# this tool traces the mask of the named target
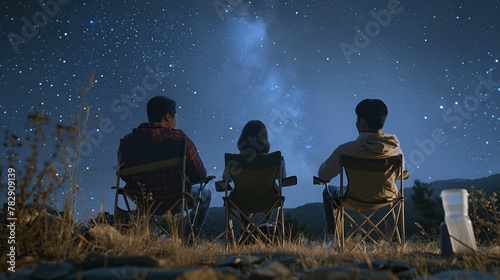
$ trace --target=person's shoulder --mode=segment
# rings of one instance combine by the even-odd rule
[[[359,146],[360,144],[360,143],[359,139],[353,139],[355,140],[351,140],[343,143],[339,145],[336,149],[342,149],[349,148],[355,146]]]
[[[380,134],[381,136],[382,137],[393,138],[397,138],[396,134],[388,133],[384,133]]]
[[[191,142],[192,144],[192,141],[186,133],[179,129],[171,129],[171,134],[170,132],[171,138],[179,140],[184,140],[188,142],[188,143]]]
[[[384,138],[385,139],[387,139],[392,141],[397,145],[399,145],[399,141],[396,135],[395,134],[391,134],[385,133],[380,136]]]
[[[188,137],[187,134],[180,129],[171,129],[171,133],[175,135]]]
[[[129,133],[127,134],[120,139],[128,140],[126,139],[131,139],[132,137],[132,133]]]
[[[363,145],[360,139],[358,137],[357,139],[351,140],[343,143],[337,146],[333,152],[333,154],[337,155],[338,156],[341,154],[349,154],[363,146]]]
[[[389,136],[387,137],[390,137],[396,140],[398,140],[397,135],[395,134],[385,134]]]

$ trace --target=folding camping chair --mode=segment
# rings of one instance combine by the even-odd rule
[[[285,198],[282,194],[282,187],[297,185],[297,176],[283,178],[283,161],[280,150],[269,154],[225,154],[225,169],[228,176],[224,176],[223,180],[216,182],[216,191],[225,192],[224,200],[226,229],[225,234],[226,248],[228,248],[231,238],[233,246],[237,244],[246,244],[259,241],[272,242],[277,241],[284,245],[285,235],[283,206]],[[240,234],[234,234],[233,219],[242,227]],[[233,186],[229,185],[232,180]]]
[[[404,197],[403,178],[408,174],[403,172],[403,156],[401,155],[380,159],[363,159],[345,155],[341,155],[340,161],[341,169],[339,194],[345,194],[331,200],[335,209],[333,215],[336,227],[333,243],[337,240],[340,247],[344,251],[345,239],[354,239],[355,244],[350,251],[366,240],[370,240],[375,244],[379,245],[378,240],[382,239],[391,242],[395,242],[405,245]],[[328,192],[327,182],[317,177],[313,177],[313,184],[323,184]],[[388,190],[389,186],[396,184],[396,179],[400,182],[397,194]],[[350,234],[345,235],[345,227],[346,217],[351,226]],[[347,177],[348,185],[345,187],[344,176],[344,171]],[[346,209],[353,210],[350,215]],[[386,230],[382,229],[382,225],[387,226]],[[392,223],[388,220],[392,219]]]
[[[182,225],[178,228],[182,234],[178,235],[184,243],[190,243],[195,241],[194,228],[194,223],[200,202],[200,197],[192,197],[190,191],[190,185],[200,184],[200,190],[216,176],[208,176],[197,182],[190,182],[185,173],[186,169],[186,142],[182,140],[158,142],[154,147],[149,147],[137,142],[121,138],[120,143],[116,186],[111,188],[116,189],[114,211],[114,221],[117,226],[126,226],[137,215],[149,215],[155,227],[163,234],[174,234],[165,227],[165,218],[168,213],[178,217],[183,223],[186,219],[186,226]],[[148,188],[148,184],[159,177],[160,172],[167,172],[178,179],[179,185],[170,187],[160,192],[154,193]],[[141,188],[139,192],[120,187],[120,180],[126,177],[134,179]],[[123,197],[126,209],[118,206],[119,196]],[[130,206],[129,199],[133,201],[137,207],[135,214]],[[194,216],[191,220],[189,210],[194,211]]]

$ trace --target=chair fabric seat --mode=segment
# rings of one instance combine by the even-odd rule
[[[254,200],[250,200],[243,198],[223,197],[224,202],[226,203],[226,200],[231,200],[232,204],[228,205],[232,209],[236,209],[233,205],[237,205],[239,209],[245,213],[249,213],[264,212],[269,210],[278,208],[285,198],[282,196],[267,196],[263,195],[258,197]]]
[[[341,168],[339,193],[345,193],[340,197],[332,197],[331,201],[338,209],[337,213],[333,213],[336,228],[334,236],[343,250],[346,238],[351,238],[358,234],[362,236],[356,243],[357,246],[367,239],[378,244],[377,237],[383,239],[404,244],[405,240],[404,202],[403,171],[403,156],[401,155],[384,158],[372,159],[358,158],[341,154],[340,161]],[[384,231],[378,227],[390,217],[393,221],[389,231]],[[325,185],[325,190],[329,192],[328,182],[315,179],[314,183]],[[345,234],[345,222],[351,223],[352,232]],[[350,215],[345,209],[354,210]],[[347,185],[344,178],[344,172],[347,178]],[[356,214],[359,219],[352,218]],[[395,183],[399,179],[399,186]],[[379,211],[386,210],[375,215]]]
[[[285,198],[282,194],[283,182],[283,159],[280,151],[267,154],[254,154],[250,155],[232,154],[225,153],[225,172],[229,177],[224,176],[223,186],[229,186],[232,182],[231,192],[227,187],[222,190],[226,193],[223,198],[225,209],[225,219],[226,229],[225,233],[226,247],[228,247],[231,239],[233,246],[237,244],[247,244],[253,242],[278,242],[284,245],[285,235],[283,207]],[[233,221],[237,222],[242,229],[237,235],[234,231]],[[296,185],[296,177],[292,176],[295,180]]]
[[[185,173],[186,167],[186,142],[182,140],[174,140],[159,142],[153,146],[145,146],[140,143],[125,138],[120,140],[120,146],[118,160],[117,178],[115,200],[115,223],[119,224],[127,220],[133,220],[135,215],[147,215],[160,232],[168,235],[174,234],[173,230],[181,231],[175,235],[181,237],[185,243],[194,242],[195,237],[194,226],[188,211],[195,208],[194,200],[191,194],[191,186],[188,181]],[[180,220],[187,225],[168,229],[164,227],[165,222],[162,218],[168,213],[177,215]],[[199,181],[202,189],[214,177],[210,176]],[[121,194],[127,209],[123,209],[118,206],[118,198]],[[132,210],[129,204],[130,199],[138,206],[136,211]],[[124,188],[119,186],[121,179],[126,180],[127,184]],[[164,179],[168,179],[173,184],[166,184]]]
[[[389,168],[389,170],[378,171],[375,167],[374,170],[358,170],[351,168],[347,168],[345,172],[347,175],[348,181],[348,185],[345,197],[353,200],[376,203],[377,202],[386,202],[397,197],[398,195],[398,190],[395,181],[396,176],[393,168]],[[382,165],[386,164],[386,162],[382,160],[376,160]],[[359,164],[355,164],[357,168],[360,168]]]

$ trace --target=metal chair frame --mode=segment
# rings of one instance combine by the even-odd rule
[[[341,155],[340,162],[341,166],[340,183],[339,194],[345,194],[335,198],[330,192],[328,185],[328,181],[324,181],[317,177],[313,177],[313,183],[323,185],[332,198],[332,202],[335,206],[333,211],[336,227],[334,234],[334,241],[337,240],[339,246],[343,251],[345,248],[345,240],[354,238],[357,233],[361,233],[361,238],[356,241],[354,246],[348,251],[351,251],[367,239],[376,244],[380,244],[372,234],[377,234],[380,238],[390,242],[396,241],[398,243],[404,245],[406,237],[405,234],[404,201],[405,201],[404,192],[403,180],[402,176],[403,172],[403,156],[401,155],[380,159],[366,159],[358,158],[346,155]],[[349,191],[356,187],[351,184],[347,186],[345,183],[344,172],[346,175],[348,183],[352,169],[365,172],[383,172],[389,175],[396,172],[396,176],[389,177],[399,180],[399,186],[397,196],[383,201],[375,201],[369,198],[362,200],[351,197]],[[393,221],[389,232],[385,232],[380,229],[380,225],[387,220],[388,217],[392,217]],[[354,227],[346,237],[345,230],[345,225],[346,219]],[[361,218],[361,222],[357,222],[355,218],[346,211],[346,209],[351,210]],[[380,217],[374,215],[383,209],[387,210]],[[380,188],[379,184],[384,182],[378,182],[376,187]],[[363,228],[366,225],[368,229]]]
[[[224,192],[225,220],[226,227],[225,236],[226,247],[228,250],[230,242],[233,246],[241,245],[253,242],[263,242],[284,244],[285,238],[284,214],[283,210],[285,198],[282,193],[282,188],[286,186],[291,186],[297,184],[297,178],[294,176],[283,178],[283,161],[280,150],[269,154],[254,155],[225,154],[225,173],[229,175],[221,181],[216,182],[216,190],[219,192]],[[245,192],[248,196],[243,199],[231,196],[231,190],[234,192],[241,191],[242,188],[250,188],[256,186],[266,186],[265,191],[271,188],[275,190],[274,196],[270,198],[261,198],[257,193],[254,197],[252,192]],[[242,228],[242,232],[235,236],[233,220],[237,222]],[[259,226],[270,217],[272,220],[272,226],[265,228]],[[252,180],[251,184],[246,180]],[[254,213],[250,216],[248,213]]]
[[[111,188],[115,190],[114,215],[114,222],[116,226],[125,226],[136,217],[142,215],[147,215],[151,218],[155,228],[159,230],[161,234],[173,234],[163,224],[168,213],[178,217],[180,221],[186,221],[187,226],[181,226],[180,240],[184,243],[194,242],[196,237],[194,233],[194,223],[201,198],[197,197],[193,198],[190,193],[186,191],[186,184],[189,183],[189,179],[186,175],[186,142],[182,140],[168,141],[157,143],[156,146],[146,148],[140,144],[126,139],[121,139],[118,157],[118,164],[116,185]],[[168,194],[164,196],[152,196],[147,190],[147,185],[144,184],[144,188],[141,195],[128,193],[120,184],[122,176],[139,176],[145,172],[156,171],[163,169],[174,167],[180,165],[181,188],[179,192]],[[200,190],[204,188],[215,176],[208,176],[197,182],[191,182],[192,185],[200,184]],[[119,196],[123,197],[126,209],[123,209],[118,206]],[[130,207],[129,199],[133,201],[137,207],[136,214]],[[195,211],[195,215],[192,220],[189,214],[189,210]],[[186,239],[186,229],[189,233]],[[139,179],[137,184],[142,184]],[[127,162],[129,159],[133,163]]]

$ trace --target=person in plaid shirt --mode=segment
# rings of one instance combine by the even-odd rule
[[[190,182],[196,182],[207,176],[207,172],[197,150],[195,145],[192,141],[182,130],[176,129],[176,102],[169,98],[162,96],[157,96],[150,99],[147,104],[148,123],[142,123],[129,134],[123,138],[143,143],[145,147],[153,145],[159,142],[174,140],[186,140],[186,174]],[[182,182],[180,176],[171,176],[180,170],[165,169],[146,173],[142,181],[145,185],[146,189],[155,196],[162,196],[180,191],[180,187]],[[201,227],[207,216],[211,199],[211,191],[207,188],[201,189],[201,203],[198,209],[197,218],[195,222],[195,234],[198,234]],[[125,190],[131,194],[140,194],[141,190],[137,183],[136,179],[125,176],[122,178],[126,183]],[[198,196],[200,191],[200,185],[191,186],[190,184],[186,184],[187,191],[191,190],[192,197]]]

